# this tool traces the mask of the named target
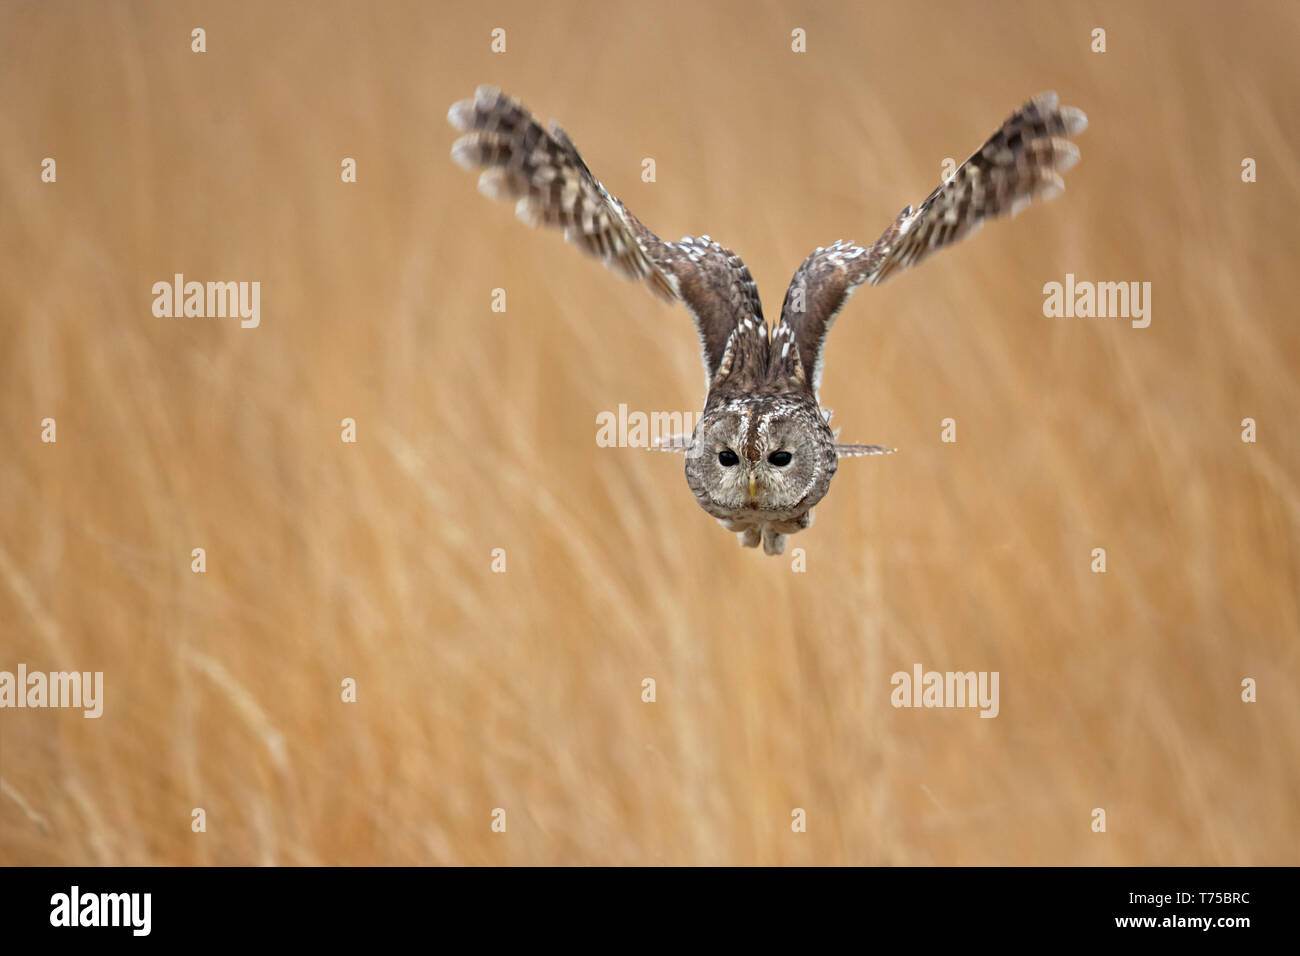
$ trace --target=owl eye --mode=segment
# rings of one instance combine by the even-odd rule
[[[779,467],[783,467],[789,464],[792,459],[792,453],[785,451],[779,451],[771,453],[768,457],[768,460],[771,464]]]
[[[719,463],[725,467],[730,467],[738,464],[739,459],[735,452],[729,449],[724,449],[719,453],[718,458]]]

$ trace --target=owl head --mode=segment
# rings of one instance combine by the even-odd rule
[[[700,506],[719,519],[756,523],[790,519],[804,514],[826,494],[838,463],[834,436],[814,403],[796,395],[739,397],[705,408],[686,451],[686,479]]]

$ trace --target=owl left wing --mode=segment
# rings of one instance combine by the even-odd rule
[[[820,386],[825,338],[835,319],[854,290],[865,281],[876,285],[899,269],[914,265],[938,250],[976,232],[987,219],[1016,214],[1034,199],[1049,200],[1065,189],[1061,175],[1079,160],[1079,149],[1067,137],[1085,130],[1087,116],[1076,108],[1060,106],[1057,94],[1048,92],[1035,97],[1010,116],[986,142],[914,210],[908,206],[873,244],[865,248],[842,240],[814,251],[795,273],[785,298],[780,324],[790,326],[803,363],[816,390]]]
[[[480,86],[472,99],[456,102],[448,111],[448,122],[465,133],[453,144],[451,157],[464,168],[484,167],[478,188],[491,198],[515,200],[517,217],[530,225],[545,225],[563,229],[565,238],[627,278],[642,280],[662,299],[683,301],[691,312],[700,337],[706,374],[711,382],[723,359],[730,336],[747,319],[763,320],[757,287],[741,259],[707,236],[683,238],[682,242],[665,242],[648,229],[595,178],[565,132],[554,121],[545,129],[521,103],[494,87]]]

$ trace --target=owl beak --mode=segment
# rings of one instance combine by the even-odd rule
[[[755,474],[750,474],[748,480],[748,496],[751,501],[756,498],[756,488],[757,482]]]

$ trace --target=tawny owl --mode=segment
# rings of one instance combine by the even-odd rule
[[[1080,151],[1066,137],[1084,130],[1088,121],[1081,110],[1060,106],[1056,93],[1044,93],[1027,102],[915,209],[907,206],[875,242],[865,247],[841,240],[813,252],[795,273],[775,327],[765,323],[755,282],[739,257],[706,235],[666,243],[650,231],[594,177],[564,131],[554,122],[544,129],[520,103],[486,85],[450,108],[447,119],[464,133],[452,146],[452,158],[465,168],[485,167],[478,186],[489,197],[517,200],[516,215],[525,222],[563,228],[565,237],[629,278],[645,280],[658,296],[684,302],[696,323],[708,385],[704,409],[692,436],[677,436],[660,446],[686,455],[686,479],[700,506],[751,548],[762,543],[767,554],[782,553],[787,535],[808,527],[842,457],[888,453],[881,446],[837,444],[818,399],[827,332],[852,292],[864,282],[875,283],[977,230],[987,218],[1016,213],[1033,199],[1049,199],[1063,191],[1061,175],[1078,161]]]

